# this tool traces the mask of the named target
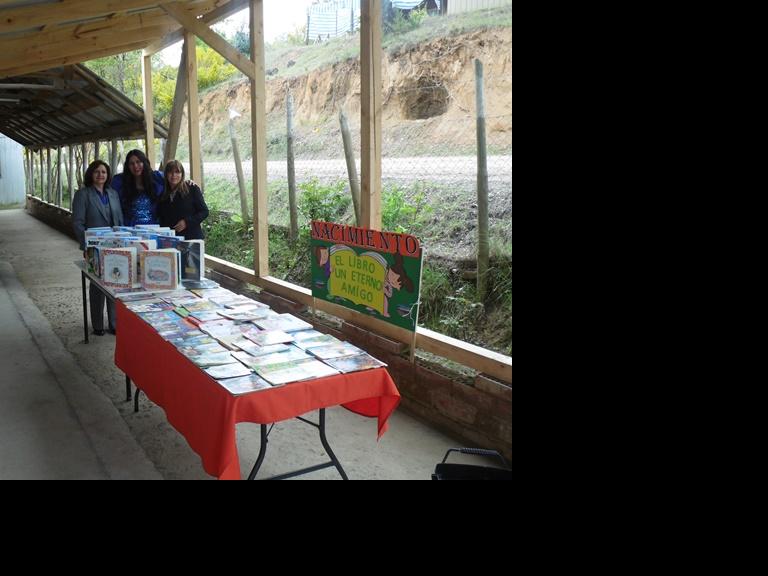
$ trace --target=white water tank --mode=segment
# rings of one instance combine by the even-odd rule
[[[23,204],[25,200],[25,186],[26,184],[23,161],[23,147],[13,140],[0,133],[0,207]]]

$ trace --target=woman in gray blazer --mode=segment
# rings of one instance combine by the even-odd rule
[[[72,202],[73,228],[80,245],[81,250],[85,251],[85,230],[90,228],[122,226],[124,222],[120,199],[117,192],[110,187],[111,177],[111,170],[105,162],[96,159],[87,169],[84,181],[85,187],[77,191]],[[90,298],[91,320],[94,332],[98,336],[104,336],[104,319],[103,319],[105,296],[92,281],[89,290]],[[114,302],[110,302],[107,307],[109,326],[109,333],[116,334],[116,323]]]

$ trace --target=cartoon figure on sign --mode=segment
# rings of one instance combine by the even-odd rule
[[[330,251],[328,247],[320,246],[314,246],[314,253],[318,266],[323,270],[323,278],[314,281],[318,288],[325,288],[327,280],[331,275]]]
[[[414,290],[413,281],[408,277],[404,267],[403,257],[400,253],[395,253],[395,264],[387,269],[386,278],[383,290],[384,292],[384,305],[385,317],[390,317],[389,310],[389,298],[393,297],[394,290],[399,290],[404,289],[412,294]]]

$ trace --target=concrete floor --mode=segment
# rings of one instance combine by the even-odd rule
[[[83,344],[80,274],[72,262],[82,257],[74,240],[52,229],[21,210],[0,211],[0,366],[0,478],[114,478],[212,479],[203,470],[198,456],[189,448],[183,436],[167,423],[164,411],[142,396],[138,415],[125,399],[124,375],[114,366],[114,336],[91,337],[91,344]],[[339,407],[327,410],[327,431],[330,444],[351,479],[427,479],[448,448],[463,445],[398,410],[389,419],[389,432],[377,443],[375,419],[364,418]],[[269,448],[258,478],[267,477],[325,461],[325,454],[314,428],[295,420],[277,424],[270,436]],[[256,459],[259,446],[259,425],[242,423],[236,428],[242,475],[246,477]],[[335,469],[326,469],[301,478],[308,479],[339,479]],[[455,455],[449,461],[479,464],[477,457]],[[317,412],[305,416],[316,420]]]

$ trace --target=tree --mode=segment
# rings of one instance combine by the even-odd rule
[[[250,57],[251,48],[250,37],[250,33],[244,28],[239,29],[241,30],[236,31],[231,43],[241,53]]]
[[[143,102],[141,79],[141,65],[142,55],[141,51],[134,51],[107,57],[87,62],[86,66],[113,87],[139,105]]]

